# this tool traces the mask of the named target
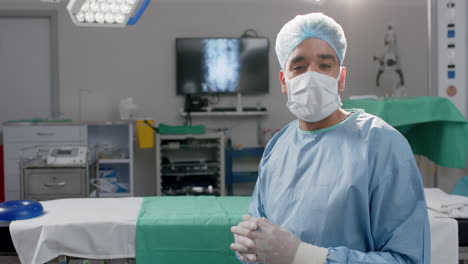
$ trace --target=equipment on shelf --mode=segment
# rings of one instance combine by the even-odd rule
[[[213,112],[232,112],[236,111],[236,107],[215,107],[210,110]]]
[[[90,180],[90,184],[96,188],[96,192],[97,196],[100,195],[110,194],[123,193],[129,193],[129,184],[127,183],[118,182],[117,175],[116,171],[111,168],[113,167],[98,167],[99,173],[98,177],[94,178]]]
[[[203,98],[200,96],[186,95],[185,107],[185,111],[188,112],[197,112],[204,111],[204,108],[208,106],[208,99],[204,98]]]
[[[162,176],[179,176],[202,175],[215,175],[218,170],[218,166],[216,161],[180,161],[172,163],[166,158],[163,157],[162,168],[161,173],[162,171]]]
[[[156,155],[157,159],[156,164],[156,171],[157,195],[225,195],[224,172],[224,135],[221,133],[214,134],[168,135],[156,134]]]
[[[87,155],[88,151],[87,147],[81,146],[62,146],[58,147],[51,147],[47,156],[47,165],[85,165],[87,159]]]
[[[217,161],[213,160],[191,160],[171,162],[168,157],[162,157],[161,168],[161,175],[163,180],[162,193],[164,195],[219,195],[219,189],[212,186],[216,186],[216,178],[219,172],[219,166]]]

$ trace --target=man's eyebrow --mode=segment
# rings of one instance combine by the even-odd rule
[[[336,61],[335,56],[332,54],[318,54],[317,56],[322,59],[330,59],[334,61]]]
[[[294,57],[290,60],[289,64],[297,63],[300,62],[305,61],[305,57],[303,56],[297,56],[295,57]]]

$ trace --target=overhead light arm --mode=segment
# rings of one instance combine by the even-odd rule
[[[142,2],[139,8],[135,13],[135,15],[128,19],[127,25],[134,25],[137,23],[141,16],[145,11],[149,4],[150,4],[151,0],[143,0],[143,4]]]

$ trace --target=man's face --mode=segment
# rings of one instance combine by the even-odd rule
[[[333,48],[326,42],[320,39],[312,38],[308,38],[300,43],[289,55],[285,65],[285,69],[280,72],[280,79],[283,94],[286,94],[287,91],[285,79],[291,79],[308,71],[312,71],[327,75],[334,78],[337,78],[341,69],[339,61]],[[339,84],[341,92],[344,88],[344,76],[341,76]]]

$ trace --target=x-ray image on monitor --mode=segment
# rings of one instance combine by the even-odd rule
[[[202,92],[235,92],[239,84],[240,70],[240,53],[239,49],[240,41],[239,39],[207,39],[203,41],[203,65],[202,63],[203,73]]]
[[[233,94],[237,93],[248,94],[260,94],[268,92],[268,39],[264,38],[180,38],[176,40],[177,74],[177,94],[181,95],[192,94]]]

